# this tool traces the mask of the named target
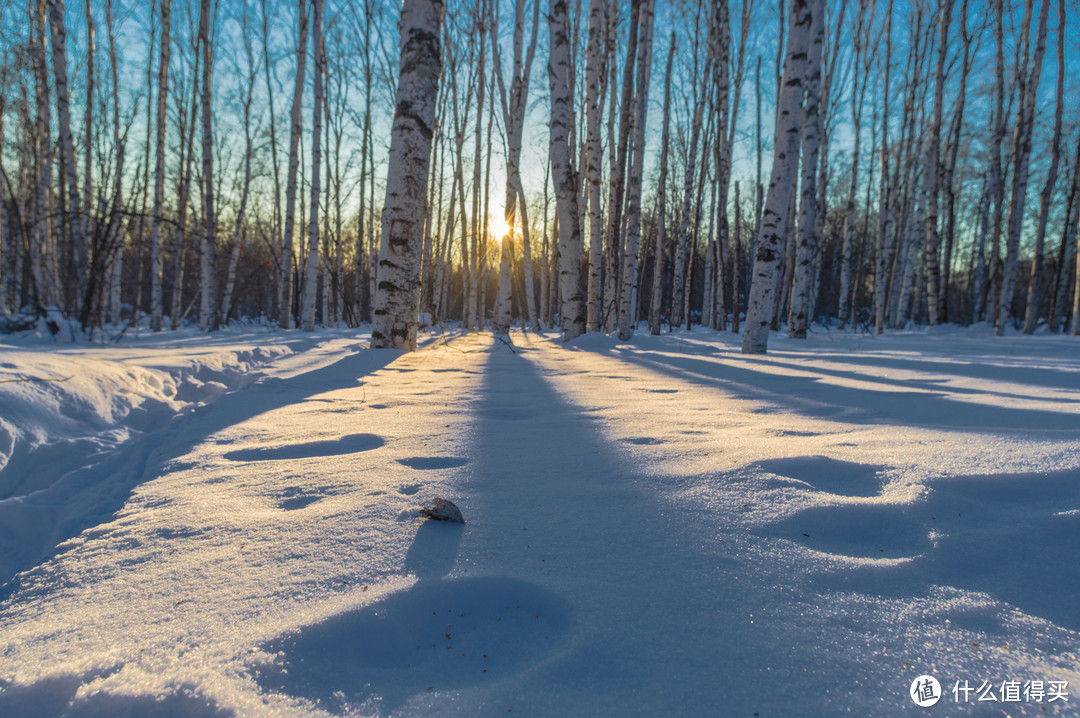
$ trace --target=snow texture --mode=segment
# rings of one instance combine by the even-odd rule
[[[804,342],[773,334],[768,355],[742,355],[737,336],[707,330],[622,341],[588,335],[564,346],[557,335],[514,335],[515,353],[487,335],[423,335],[416,353],[369,349],[363,332],[231,333],[133,338],[108,346],[19,339],[0,347],[0,569],[0,716],[82,716],[601,715],[923,715],[1076,715],[1080,682],[1080,363],[1073,339],[1042,334],[994,339],[989,328],[945,328],[880,336],[814,332]],[[955,703],[950,688],[957,681],[1069,681],[1069,702]],[[417,503],[430,496],[452,496],[470,522],[424,521]],[[935,674],[947,693],[937,709],[921,709],[907,695],[912,679]]]

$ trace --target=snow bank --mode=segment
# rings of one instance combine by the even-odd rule
[[[264,332],[257,333],[232,331],[210,339],[195,334],[130,336],[120,343],[105,345],[86,342],[64,342],[36,335],[8,339],[0,345],[0,584],[47,554],[57,541],[108,516],[121,506],[126,490],[139,481],[149,443],[132,447],[132,439],[165,430],[175,418],[256,381],[264,364],[325,341],[328,336],[289,338]]]

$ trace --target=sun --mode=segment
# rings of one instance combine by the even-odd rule
[[[489,232],[496,238],[501,240],[510,232],[510,228],[502,212],[496,212],[489,217]]]

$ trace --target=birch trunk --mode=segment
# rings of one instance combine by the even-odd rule
[[[788,317],[789,330],[791,338],[806,338],[809,316],[812,309],[813,271],[817,251],[817,189],[818,155],[820,144],[820,116],[822,49],[825,29],[824,0],[811,0],[812,21],[808,57],[804,80],[806,87],[802,133],[802,174],[800,208],[791,305]]]
[[[1057,333],[1060,322],[1065,319],[1068,311],[1067,303],[1070,285],[1070,273],[1075,270],[1076,256],[1077,219],[1080,214],[1080,136],[1078,139],[1074,159],[1073,172],[1069,194],[1069,202],[1065,225],[1062,235],[1062,244],[1059,254],[1057,288],[1050,318],[1051,331]]]
[[[622,224],[623,220],[626,167],[632,110],[635,60],[638,42],[640,9],[644,0],[631,0],[626,60],[623,66],[622,87],[617,141],[614,135],[615,92],[618,63],[614,62],[616,41],[615,12],[611,13],[609,32],[610,83],[612,90],[609,124],[610,171],[607,220],[605,236],[605,279],[603,318],[604,331],[609,333],[617,330],[620,286],[619,279],[623,242]]]
[[[181,100],[179,111],[179,133],[182,139],[180,146],[180,179],[178,189],[177,226],[174,260],[176,268],[170,316],[172,330],[179,329],[185,313],[182,306],[187,240],[187,216],[191,193],[192,166],[194,151],[195,116],[197,111],[199,99],[199,84],[197,78],[201,61],[196,51],[195,72],[192,78],[190,106],[186,106]]]
[[[665,275],[665,261],[667,250],[666,223],[666,190],[668,170],[668,154],[666,150],[670,145],[670,114],[673,59],[676,51],[676,33],[672,32],[665,74],[665,85],[661,142],[660,171],[657,190],[657,232],[649,322],[650,334],[657,335],[661,334],[663,287]]]
[[[949,321],[948,298],[952,275],[952,261],[954,252],[957,221],[955,175],[961,139],[962,124],[966,106],[967,84],[974,57],[972,50],[973,34],[968,28],[968,0],[962,0],[959,27],[963,42],[963,54],[960,80],[956,103],[949,131],[949,141],[946,161],[943,168],[942,181],[946,205],[946,232],[944,242],[944,254],[942,264],[942,288],[938,299],[939,308],[938,313],[941,321]]]
[[[431,148],[434,129],[435,109],[441,66],[441,31],[443,4],[441,0],[404,0],[401,17],[401,53],[389,158],[386,197],[383,212],[372,337],[372,347],[415,351],[418,319],[422,248]]]
[[[1015,135],[1013,146],[1013,171],[1012,194],[1007,237],[1006,258],[1002,276],[1001,289],[998,299],[995,326],[995,336],[1003,336],[1006,322],[1012,317],[1011,308],[1014,297],[1019,255],[1019,244],[1029,175],[1036,96],[1045,55],[1049,0],[1042,0],[1040,8],[1034,53],[1029,61],[1025,54],[1021,80],[1019,87],[1020,104],[1018,108]],[[1025,13],[1026,19],[1022,31],[1026,46],[1027,31],[1030,26],[1030,17],[1034,0],[1028,0]]]
[[[476,24],[479,34],[476,43],[479,48],[477,79],[474,85],[477,101],[477,111],[475,128],[473,177],[472,186],[472,223],[471,232],[472,244],[471,259],[466,269],[469,275],[468,290],[465,299],[466,328],[483,328],[479,315],[479,293],[481,255],[481,238],[486,237],[488,229],[488,220],[481,212],[481,194],[484,188],[482,181],[482,168],[483,126],[486,79],[486,50],[485,39],[488,10],[482,0],[478,0],[476,11]],[[507,297],[506,305],[496,309],[496,324],[498,324],[498,314],[501,308],[505,312],[507,323],[509,319],[509,282],[503,282]],[[508,262],[509,257],[500,257],[501,264]]]
[[[242,25],[243,39],[248,65],[248,74],[246,86],[242,91],[243,110],[242,115],[245,138],[244,167],[244,175],[241,187],[241,194],[233,229],[230,256],[226,277],[226,285],[222,296],[221,321],[227,324],[232,311],[237,269],[245,227],[245,221],[252,177],[252,160],[254,153],[251,113],[254,87],[258,72],[247,30],[247,12],[245,7],[242,11]]]
[[[588,62],[586,70],[587,143],[586,148],[586,179],[589,202],[589,237],[590,253],[588,287],[587,330],[593,332],[601,331],[603,300],[603,241],[601,195],[601,122],[602,110],[601,87],[605,70],[604,63],[605,20],[607,11],[606,0],[590,0],[589,11],[589,23]]]
[[[889,103],[892,45],[893,0],[889,0],[887,11],[885,35],[886,43],[885,67],[881,122],[881,171],[879,181],[879,223],[877,236],[874,298],[875,333],[880,334],[884,331],[886,319],[889,272],[893,257],[893,245],[891,239],[890,229],[893,200],[892,195],[893,187],[890,181],[889,126]]]
[[[648,91],[652,52],[652,37],[655,0],[643,0],[641,8],[638,66],[636,71],[635,114],[632,137],[633,147],[633,157],[630,175],[628,179],[627,226],[621,281],[619,320],[619,338],[625,341],[632,337],[637,323],[638,309],[639,257],[641,226],[641,202],[645,136],[648,102]]]
[[[572,162],[569,138],[572,104],[569,82],[571,67],[570,42],[568,35],[567,0],[549,0],[549,36],[550,46],[548,71],[551,102],[550,137],[552,172],[555,188],[559,238],[558,245],[558,263],[559,319],[564,341],[568,341],[584,333],[586,324],[585,308],[580,289],[580,271],[581,243],[577,194],[577,180]]]
[[[689,248],[688,239],[692,209],[693,195],[698,149],[700,142],[701,128],[707,93],[699,93],[695,99],[689,146],[683,184],[682,201],[676,237],[672,285],[671,328],[683,325],[686,300],[687,265]],[[697,49],[699,45],[699,36],[695,35],[694,49],[695,59],[693,74],[693,84],[698,85]],[[704,76],[709,77],[713,59],[710,53],[705,65]]]
[[[926,271],[927,300],[930,326],[936,326],[941,322],[940,309],[941,295],[940,234],[938,225],[939,189],[941,174],[940,151],[945,79],[945,68],[947,56],[949,28],[954,0],[944,0],[939,5],[939,37],[935,72],[934,95],[930,133],[925,166],[923,170],[926,196],[925,245],[924,259]]]
[[[218,329],[218,318],[216,309],[215,288],[216,279],[215,272],[216,231],[212,153],[213,149],[211,87],[212,65],[212,49],[210,45],[211,0],[200,0],[199,39],[202,56],[201,116],[202,122],[202,170],[203,192],[203,240],[200,264],[200,327],[202,331],[212,331]]]
[[[854,229],[861,143],[862,114],[870,68],[870,59],[867,12],[872,0],[860,0],[854,33],[854,55],[852,75],[852,99],[851,103],[853,144],[851,169],[843,223],[838,318],[838,327],[843,330],[852,316],[852,267],[854,251]]]
[[[515,9],[513,72],[509,96],[507,96],[496,32],[491,33],[493,60],[507,135],[507,182],[504,218],[513,238],[518,214],[521,218],[522,252],[524,267],[524,288],[526,311],[534,331],[540,331],[540,321],[536,306],[527,207],[520,172],[520,159],[529,82],[536,46],[539,21],[539,2],[535,3],[529,44],[527,50],[524,45],[524,0],[516,0]],[[507,251],[505,264],[500,256],[499,292],[495,315],[509,317],[510,307],[509,287],[510,279],[510,257]],[[506,290],[502,289],[505,271]],[[597,178],[597,193],[600,183]]]
[[[282,263],[282,293],[279,321],[280,328],[293,329],[293,238],[296,218],[297,180],[299,164],[299,145],[301,133],[301,115],[307,51],[308,27],[307,0],[298,0],[298,22],[297,63],[294,79],[294,92],[290,116],[290,133],[288,166],[286,184],[286,203],[283,232]]]
[[[770,323],[773,316],[777,272],[784,247],[788,213],[799,157],[800,123],[802,112],[803,84],[812,18],[808,0],[791,0],[789,15],[789,37],[777,110],[773,164],[769,188],[762,215],[760,231],[755,240],[754,265],[742,345],[743,353],[752,354],[765,353],[767,349]]]
[[[163,326],[162,275],[162,237],[165,161],[165,147],[167,118],[168,72],[170,59],[171,37],[171,0],[162,0],[161,11],[161,44],[158,73],[158,87],[156,128],[153,215],[151,233],[151,331],[160,332]]]
[[[83,213],[80,219],[81,231],[85,246],[84,261],[85,272],[79,286],[81,307],[80,322],[84,329],[89,325],[92,314],[95,310],[94,292],[90,291],[96,284],[96,274],[89,276],[94,268],[94,244],[90,235],[90,219],[93,202],[92,172],[93,168],[93,154],[90,149],[93,144],[93,116],[95,92],[95,60],[96,46],[95,33],[96,29],[92,11],[91,0],[85,0],[84,15],[86,26],[86,88],[84,114],[84,145],[86,149],[83,159]]]
[[[49,19],[57,109],[57,127],[60,146],[64,182],[67,193],[67,207],[62,219],[67,246],[71,249],[74,262],[73,270],[76,281],[76,297],[81,297],[86,273],[85,252],[85,240],[82,233],[82,215],[70,115],[70,97],[67,67],[65,12],[64,0],[48,0],[49,10]]]
[[[1005,104],[1004,16],[1004,0],[995,0],[995,103],[993,117],[994,126],[991,147],[991,165],[989,171],[990,190],[994,208],[992,219],[991,248],[988,264],[988,276],[986,282],[976,288],[981,293],[976,303],[976,318],[985,317],[991,324],[996,321],[996,287],[1000,282],[1000,242],[1004,218],[1005,182],[1006,170],[1002,156],[1005,140],[1008,111]]]
[[[1040,193],[1040,206],[1031,267],[1025,319],[1023,333],[1032,334],[1036,327],[1041,296],[1041,287],[1046,229],[1052,200],[1057,181],[1058,170],[1060,162],[1064,99],[1065,57],[1065,34],[1066,14],[1064,2],[1058,1],[1057,65],[1054,124],[1050,150],[1050,163],[1044,185]]]
[[[308,256],[302,308],[302,330],[308,332],[315,329],[315,314],[317,294],[320,239],[321,160],[323,111],[323,80],[325,72],[325,57],[322,34],[323,12],[323,0],[314,0],[312,24],[313,62],[312,165],[308,235]],[[422,204],[426,206],[426,190]],[[419,224],[422,229],[423,223],[422,218]],[[434,106],[434,97],[430,100]],[[328,290],[324,284],[324,293]],[[428,125],[433,127],[433,122]]]
[[[36,115],[34,129],[34,139],[36,143],[35,158],[37,162],[37,173],[35,190],[34,237],[31,255],[31,267],[38,312],[57,306],[59,298],[59,279],[57,273],[57,251],[53,221],[53,197],[51,187],[53,151],[50,128],[50,103],[51,97],[48,75],[46,48],[47,34],[44,3],[39,0],[34,4],[32,23],[33,32],[32,49],[32,60],[35,83]]]

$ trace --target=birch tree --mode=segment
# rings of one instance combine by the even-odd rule
[[[202,146],[203,214],[203,239],[200,263],[201,298],[200,303],[200,328],[204,331],[217,330],[218,320],[215,296],[215,282],[216,225],[214,195],[212,113],[211,87],[212,65],[212,50],[210,42],[210,31],[212,7],[212,0],[201,0],[200,7],[198,40],[202,57],[201,97]]]
[[[663,286],[665,274],[665,261],[667,249],[666,226],[666,190],[668,170],[668,153],[665,149],[670,146],[670,113],[673,59],[676,51],[676,33],[672,31],[665,73],[665,88],[663,110],[661,145],[660,167],[657,189],[657,233],[649,321],[650,334],[657,335],[661,333]]]
[[[320,238],[319,225],[319,204],[321,197],[321,166],[323,106],[323,79],[325,72],[325,56],[322,33],[323,13],[323,0],[313,0],[312,35],[313,57],[312,164],[308,236],[308,255],[302,307],[302,330],[308,332],[315,329],[315,310],[317,294]],[[426,182],[424,196],[426,201]]]
[[[72,250],[74,262],[74,272],[77,278],[76,296],[81,298],[81,287],[85,273],[85,242],[82,231],[82,215],[70,115],[70,98],[67,67],[67,51],[64,0],[48,0],[50,30],[57,111],[57,124],[63,184],[65,185],[67,205],[61,216],[66,243]],[[65,192],[60,192],[63,202]]]
[[[1022,333],[1031,334],[1035,330],[1042,296],[1041,287],[1043,268],[1045,238],[1050,209],[1057,182],[1058,170],[1060,162],[1064,103],[1065,53],[1065,33],[1066,15],[1065,4],[1059,0],[1058,4],[1057,63],[1054,124],[1050,150],[1050,163],[1040,196],[1040,202],[1031,267],[1025,319]]]
[[[528,48],[524,47],[525,0],[516,0],[514,19],[512,75],[509,96],[506,89],[496,31],[491,33],[495,74],[498,84],[506,134],[507,151],[506,166],[507,180],[504,215],[509,232],[500,249],[509,260],[509,244],[515,235],[516,220],[519,214],[522,237],[522,252],[526,311],[535,332],[541,329],[536,305],[527,203],[520,173],[520,162],[529,84],[538,35],[540,0],[534,0],[532,23]],[[504,270],[509,285],[509,262],[500,262],[500,288],[503,283]],[[499,301],[505,304],[505,313],[509,314],[509,297],[500,289]],[[599,190],[598,167],[597,169],[597,204]],[[593,21],[590,17],[590,33]]]
[[[155,144],[154,194],[153,202],[151,234],[151,331],[160,332],[163,326],[162,267],[162,236],[165,166],[165,151],[167,116],[168,77],[171,43],[171,0],[162,0],[161,9],[161,44],[158,71],[158,79]]]
[[[794,338],[805,338],[812,304],[811,294],[814,286],[813,272],[817,250],[817,186],[818,154],[820,143],[820,116],[822,49],[825,27],[824,0],[811,0],[812,23],[810,33],[809,50],[804,79],[806,87],[801,143],[802,159],[802,178],[793,290],[788,320],[790,335]]]
[[[279,324],[283,329],[293,329],[293,237],[295,230],[297,190],[297,181],[299,166],[299,145],[301,133],[301,116],[307,49],[308,23],[307,0],[298,0],[298,29],[296,70],[294,77],[294,89],[290,117],[289,153],[286,186],[286,202],[283,231],[281,292]]]
[[[641,202],[645,137],[648,101],[648,91],[652,52],[652,36],[655,0],[644,0],[641,9],[638,66],[636,71],[635,112],[632,136],[633,156],[627,191],[627,233],[623,256],[619,317],[619,338],[625,341],[632,337],[637,322],[638,310],[639,257],[641,224]]]
[[[791,0],[789,12],[788,48],[785,59],[774,132],[775,142],[772,172],[760,226],[754,247],[754,263],[742,347],[743,353],[751,354],[766,353],[769,328],[773,314],[777,272],[780,264],[785,237],[788,212],[798,164],[804,78],[812,20],[810,3],[805,0]]]
[[[853,31],[854,56],[853,60],[851,110],[853,140],[852,157],[842,232],[841,259],[838,318],[838,328],[844,329],[851,316],[852,292],[852,275],[854,255],[854,230],[859,174],[863,111],[872,58],[869,43],[869,29],[873,19],[867,20],[867,12],[874,7],[873,0],[859,0],[859,6]]]
[[[418,319],[421,272],[420,264],[430,159],[441,65],[441,33],[443,6],[442,0],[403,0],[400,25],[401,34],[399,70],[389,158],[386,195],[383,212],[372,333],[372,347],[415,351]]]
[[[600,331],[603,307],[603,232],[601,198],[601,117],[603,112],[601,90],[606,67],[604,48],[607,7],[606,0],[590,0],[588,29],[589,35],[586,74],[587,137],[586,144],[586,176],[589,204],[589,232],[590,254],[588,281],[587,330],[593,332]]]
[[[549,0],[549,62],[548,69],[551,104],[550,137],[552,173],[555,189],[558,224],[558,261],[559,321],[564,341],[570,340],[584,333],[586,324],[585,308],[580,289],[580,271],[581,243],[578,202],[577,180],[572,162],[569,138],[572,104],[569,82],[571,67],[570,40],[568,33],[567,0]]]
[[[924,257],[926,272],[927,299],[930,325],[940,324],[941,293],[940,236],[938,225],[939,182],[941,177],[940,154],[948,36],[954,0],[943,0],[939,5],[939,37],[935,73],[933,108],[924,174],[927,209],[925,224],[926,243]]]
[[[1020,103],[1018,108],[1013,146],[1013,172],[1012,193],[1007,237],[1006,256],[997,308],[995,327],[995,336],[1003,336],[1006,322],[1010,319],[1018,266],[1019,246],[1030,166],[1035,105],[1046,47],[1046,42],[1049,0],[1042,0],[1038,20],[1034,52],[1029,58],[1026,47],[1030,41],[1029,32],[1034,0],[1027,0],[1021,40],[1023,63],[1019,71],[1018,92]]]

